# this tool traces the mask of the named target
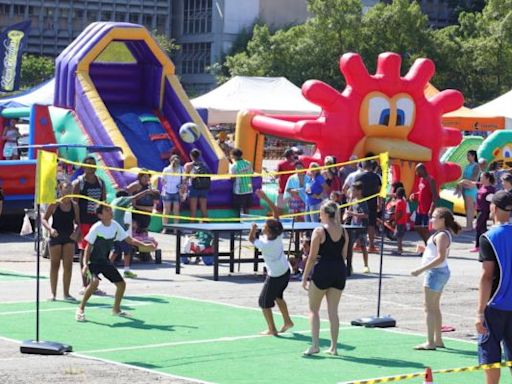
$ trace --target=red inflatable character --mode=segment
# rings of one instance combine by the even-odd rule
[[[451,163],[440,163],[440,156],[444,147],[457,146],[463,138],[459,130],[443,127],[441,123],[442,115],[463,106],[463,95],[455,90],[445,90],[428,100],[423,91],[436,70],[430,59],[417,59],[404,78],[400,76],[401,58],[397,53],[388,53],[379,54],[376,74],[370,76],[359,54],[347,53],[340,60],[340,69],[346,80],[346,88],[341,93],[325,83],[317,80],[307,81],[302,88],[303,97],[322,108],[322,113],[318,116],[305,118],[296,116],[273,116],[257,115],[252,118],[251,127],[260,133],[309,142],[316,144],[316,153],[305,161],[322,161],[325,156],[332,155],[339,161],[345,161],[353,154],[362,157],[369,153],[389,152],[394,179],[404,182],[407,193],[412,192],[414,181],[414,168],[419,161],[425,164],[430,174],[436,179],[438,185],[458,179],[461,172],[459,165]]]

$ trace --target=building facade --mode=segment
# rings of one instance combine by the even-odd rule
[[[245,28],[249,28],[259,19],[274,28],[305,22],[307,15],[307,0],[117,0],[0,0],[0,28],[28,19],[33,21],[26,52],[33,54],[55,57],[89,24],[96,21],[115,21],[142,24],[150,30],[174,38],[181,48],[173,57],[177,72],[181,77],[185,88],[192,94],[198,94],[210,90],[215,84],[215,79],[207,70],[210,64],[221,61],[223,54],[227,53],[240,32]]]

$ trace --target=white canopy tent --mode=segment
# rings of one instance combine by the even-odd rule
[[[241,110],[252,109],[271,114],[284,114],[303,115],[320,114],[321,108],[303,98],[301,89],[283,77],[252,77],[236,76],[224,84],[206,94],[192,100],[193,106],[197,109],[206,109],[208,114],[208,125],[214,125],[224,123],[235,123],[237,114]]]
[[[473,111],[484,113],[490,115],[505,116],[505,129],[512,129],[512,90],[506,93],[487,103],[473,109]]]

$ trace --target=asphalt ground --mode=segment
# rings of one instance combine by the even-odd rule
[[[128,280],[126,296],[172,295],[246,307],[257,308],[257,300],[263,279],[261,274],[255,275],[250,264],[242,264],[240,272],[229,274],[228,266],[220,267],[220,281],[215,282],[212,278],[212,267],[201,265],[184,265],[180,276],[174,273],[174,235],[156,235],[163,251],[163,263],[159,265],[135,262],[132,268],[139,278]],[[0,383],[135,383],[185,383],[194,381],[155,372],[147,368],[140,368],[74,355],[47,357],[21,354],[17,343],[3,338],[0,342]],[[420,257],[413,255],[419,237],[414,233],[407,233],[405,245],[407,253],[402,256],[390,256],[395,245],[386,241],[384,249],[381,313],[396,318],[398,331],[419,334],[425,333],[421,277],[411,277],[410,272],[420,264]],[[473,325],[481,267],[477,255],[468,251],[473,247],[474,232],[467,232],[455,237],[451,248],[449,261],[452,275],[442,297],[443,324],[454,326],[456,330],[445,335],[449,337],[474,343],[476,332]],[[362,274],[362,255],[355,253],[354,258],[354,274],[348,281],[340,306],[340,320],[346,323],[355,318],[376,314],[378,281],[379,255],[370,255],[370,274]],[[35,274],[36,266],[33,240],[13,234],[0,233],[0,272],[11,275],[30,276]],[[31,278],[5,279],[0,278],[0,303],[35,300],[35,280]],[[292,315],[308,316],[307,293],[302,289],[299,281],[293,281],[288,287],[285,297]],[[71,294],[79,299],[80,280],[78,263],[74,263]],[[50,296],[49,279],[42,279],[41,284],[41,299],[46,300]],[[49,260],[43,259],[41,265],[41,275],[49,277]],[[114,287],[107,281],[102,281],[101,286],[112,299]],[[325,306],[322,311],[322,318],[327,319]],[[251,252],[250,247],[244,247],[242,252]],[[59,282],[59,297],[63,296]],[[343,342],[343,331],[339,340]],[[436,368],[453,368],[445,366]]]

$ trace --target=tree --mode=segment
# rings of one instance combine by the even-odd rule
[[[375,70],[377,56],[381,53],[387,51],[398,53],[402,55],[402,68],[406,71],[418,57],[428,57],[433,45],[433,37],[428,25],[428,17],[422,13],[419,3],[406,0],[395,0],[390,4],[380,3],[371,8],[362,19],[361,46],[361,53],[370,72]]]
[[[54,77],[55,67],[54,59],[49,57],[29,55],[25,54],[22,58],[21,73],[21,82],[20,87],[21,89],[30,88]]]
[[[180,47],[176,42],[176,40],[167,36],[163,34],[159,34],[156,30],[153,30],[153,35],[155,39],[163,50],[165,51],[168,56],[170,56],[174,53],[180,49]]]

